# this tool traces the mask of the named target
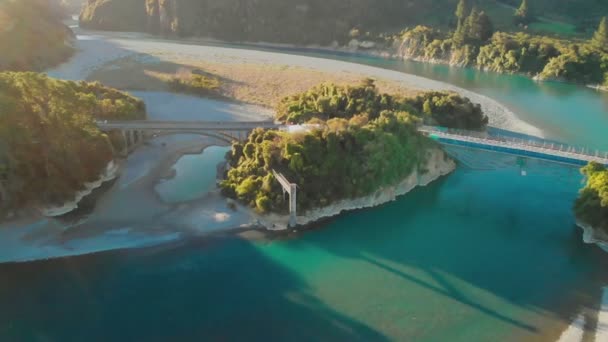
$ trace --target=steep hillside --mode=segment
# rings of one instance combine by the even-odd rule
[[[41,0],[7,0],[0,2],[0,52],[0,71],[5,70],[21,71],[26,70],[41,70],[64,61],[74,52],[71,43],[74,34],[61,22],[61,15],[54,6],[49,5],[49,1]]]
[[[80,16],[82,27],[113,30],[131,30],[185,36],[208,36],[229,40],[268,41],[290,43],[313,43],[328,44],[334,41],[345,42],[352,28],[359,28],[361,32],[372,31],[380,32],[403,27],[404,24],[417,22],[420,17],[428,17],[440,9],[445,0],[427,0],[423,1],[373,0],[261,0],[255,1],[243,0],[90,0]],[[450,4],[455,0],[448,0]]]
[[[26,73],[0,72],[0,148],[4,147],[0,157],[0,177],[6,180],[5,196],[9,199],[8,203],[0,202],[0,207],[18,208],[30,205],[58,205],[73,198],[75,192],[81,190],[86,182],[94,181],[113,158],[114,149],[120,149],[122,141],[118,138],[113,139],[98,130],[94,119],[119,119],[124,120],[145,118],[145,106],[143,102],[124,93],[105,87],[98,83],[75,82],[52,79],[42,74],[30,72]]]
[[[602,0],[535,0],[529,2],[532,11],[541,16],[557,18],[581,25],[586,24],[592,25],[596,23],[601,16],[608,14],[608,1]],[[503,3],[515,7],[520,6],[521,0],[498,0],[497,2]]]
[[[454,16],[457,0],[412,0],[408,1],[390,0],[249,0],[89,0],[80,17],[82,27],[110,30],[140,31],[168,35],[213,37],[226,40],[259,41],[306,44],[312,43],[329,44],[334,41],[345,43],[352,37],[363,36],[368,32],[377,37],[378,33],[395,33],[407,27],[422,24],[444,28],[455,26]],[[602,15],[608,14],[608,2],[601,0],[541,0],[531,2],[532,12],[537,17],[559,18],[567,28],[560,28],[561,22],[545,22],[530,28],[540,32],[579,31],[592,30]],[[470,0],[469,5],[475,5],[488,13],[499,29],[505,31],[520,30],[512,21],[513,9],[509,6],[518,6],[521,0]],[[556,1],[562,5],[556,6]]]

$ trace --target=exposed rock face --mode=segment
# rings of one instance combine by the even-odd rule
[[[380,189],[375,193],[371,195],[359,198],[343,200],[334,203],[326,207],[311,210],[296,218],[299,225],[306,225],[320,220],[326,218],[337,216],[344,212],[378,206],[395,200],[400,196],[406,194],[418,186],[425,186],[429,184],[433,181],[452,172],[456,166],[455,162],[451,159],[440,149],[429,150],[429,157],[426,167],[427,172],[423,173],[416,171],[397,185]],[[261,216],[259,220],[262,225],[272,230],[278,230],[285,229],[288,221],[288,216],[271,214]]]
[[[211,37],[225,40],[273,42],[278,43],[315,44],[330,45],[334,40],[346,45],[350,39],[348,35],[350,30],[356,27],[366,31],[373,30],[400,29],[404,26],[417,21],[440,6],[445,6],[445,0],[419,0],[406,2],[390,0],[204,0],[89,0],[80,17],[82,27],[109,30],[142,31],[156,34]]]
[[[434,56],[429,56],[425,55],[424,48],[415,38],[405,38],[400,41],[396,41],[393,47],[394,57],[403,59],[435,64],[446,64],[452,66],[458,66],[463,67],[467,65],[467,63],[461,54],[453,53],[449,48],[442,52]]]
[[[594,228],[589,225],[580,221],[576,224],[584,231],[583,236],[583,241],[588,244],[596,244],[605,251],[608,252],[608,235],[602,231]]]

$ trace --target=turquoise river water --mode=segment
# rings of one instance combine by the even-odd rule
[[[579,313],[597,308],[604,286],[608,285],[608,256],[594,245],[585,245],[570,209],[583,179],[575,168],[529,160],[522,162],[509,157],[480,152],[465,152],[468,164],[447,177],[381,207],[343,215],[293,239],[268,242],[252,242],[233,237],[186,241],[166,246],[19,264],[0,264],[0,340],[5,341],[334,341],[555,341]],[[579,86],[549,83],[539,84],[522,77],[488,74],[472,70],[385,60],[377,58],[326,54],[322,56],[401,70],[458,85],[497,99],[527,121],[544,130],[549,138],[608,150],[608,96]],[[186,185],[183,194],[169,192],[170,202],[194,196]],[[594,315],[589,315],[586,328],[595,330]]]

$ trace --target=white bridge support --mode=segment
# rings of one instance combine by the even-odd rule
[[[289,194],[289,213],[290,211],[289,227],[295,227],[297,224],[297,211],[296,207],[297,199],[297,184],[291,183],[286,179],[284,175],[273,170],[273,174],[282,187],[284,194],[287,193]]]

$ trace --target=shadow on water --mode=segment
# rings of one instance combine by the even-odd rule
[[[102,254],[22,264],[0,264],[0,341],[235,341],[239,340],[272,341],[312,341],[321,336],[328,341],[382,341],[387,339],[372,329],[332,310],[312,296],[308,287],[298,276],[264,256],[248,241],[230,238],[226,240],[194,241],[186,245]]]
[[[420,188],[395,202],[378,208],[341,217],[334,222],[332,229],[308,233],[306,238],[290,242],[288,248],[296,251],[313,245],[341,259],[366,264],[376,276],[398,278],[402,288],[393,290],[393,298],[401,296],[404,304],[415,301],[417,296],[425,297],[436,305],[436,314],[448,316],[448,321],[489,319],[506,334],[519,334],[528,339],[558,339],[560,331],[546,331],[546,318],[569,324],[582,310],[597,310],[601,297],[601,287],[608,284],[608,258],[597,246],[583,244],[581,230],[574,225],[571,209],[581,177],[567,167],[530,160],[527,164],[528,177],[521,177],[517,166],[501,170],[487,171],[461,170],[425,188]],[[489,329],[480,320],[475,329]],[[493,331],[484,332],[489,339]],[[503,340],[495,330],[497,340]]]
[[[358,307],[366,307],[372,297],[379,297],[383,305],[398,304],[400,310],[407,310],[409,302],[420,301],[418,308],[431,307],[427,317],[450,315],[453,321],[466,314],[474,320],[488,317],[505,327],[532,335],[539,333],[543,328],[521,317],[523,311],[555,316],[568,323],[583,308],[597,307],[599,287],[608,283],[604,270],[608,269],[607,257],[598,248],[582,244],[579,229],[574,227],[571,207],[578,186],[569,180],[570,172],[533,173],[526,179],[516,176],[517,168],[499,171],[460,171],[424,189],[418,189],[398,201],[373,210],[346,215],[333,222],[330,228],[307,233],[300,239],[279,244],[295,250],[313,245],[339,259],[356,260],[398,278],[401,282],[381,282],[353,269],[343,280],[362,279],[367,284],[347,283],[349,296],[358,285],[368,296],[359,298]],[[31,341],[233,340],[316,340],[320,335],[325,340],[387,340],[385,332],[394,322],[373,326],[351,319],[327,305],[300,275],[261,252],[256,245],[235,239],[212,245],[194,243],[174,248],[111,253],[15,265],[0,265],[0,341]],[[442,330],[430,319],[428,323],[411,324],[417,328]],[[151,81],[143,71],[139,76],[145,81]],[[167,70],[174,71],[181,66],[171,65]],[[393,329],[410,328],[403,324]]]

